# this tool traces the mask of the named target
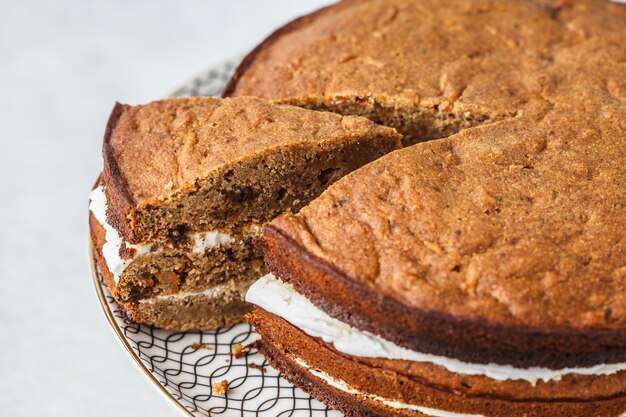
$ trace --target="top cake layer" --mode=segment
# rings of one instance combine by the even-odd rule
[[[626,242],[623,237],[626,227],[626,142],[624,121],[626,110],[610,112],[590,125],[571,120],[565,115],[551,114],[533,126],[523,119],[472,129],[450,138],[406,148],[372,163],[335,184],[297,215],[284,216],[271,223],[308,251],[352,279],[414,308],[485,320],[491,323],[521,325],[542,328],[626,328]]]
[[[487,360],[524,366],[581,366],[626,359],[626,240],[626,105],[600,94],[561,104],[537,118],[521,117],[464,131],[450,138],[415,145],[384,157],[340,180],[296,215],[281,216],[264,229],[268,267],[333,316],[417,350],[460,357],[479,362]]]
[[[354,168],[397,147],[399,135],[392,129],[379,126],[363,118],[311,111],[284,105],[273,105],[257,98],[245,97],[233,99],[195,98],[162,100],[139,106],[116,105],[110,118],[104,141],[104,179],[111,223],[131,243],[163,238],[175,228],[200,231],[234,227],[244,222],[264,222],[285,209],[278,204],[287,204],[291,198],[303,197],[303,191],[295,191],[286,186],[284,190],[270,190],[285,173],[304,169],[312,175],[316,169],[324,167],[329,170],[319,177],[319,182],[329,182],[339,177],[339,168]],[[344,157],[348,147],[362,148],[363,154]],[[251,203],[259,203],[257,209],[250,207]],[[311,190],[318,188],[309,183]]]
[[[463,128],[543,109],[559,89],[571,87],[571,67],[578,67],[577,82],[595,82],[598,67],[614,74],[602,80],[620,100],[624,100],[624,39],[626,35],[626,7],[604,0],[551,1],[485,0],[374,0],[370,1],[346,0],[295,21],[277,31],[246,58],[224,93],[228,96],[251,95],[318,108],[332,109],[343,114],[360,114],[396,128],[406,136],[419,140],[447,136]]]

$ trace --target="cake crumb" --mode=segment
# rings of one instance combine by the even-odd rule
[[[237,359],[239,359],[243,357],[248,354],[250,350],[250,346],[245,346],[245,347],[240,343],[238,343],[232,346],[232,355]]]
[[[198,342],[195,342],[191,344],[191,348],[195,350],[202,349],[212,350],[210,349],[212,348],[208,346]]]
[[[229,383],[227,380],[223,380],[212,384],[212,392],[215,394],[222,395],[226,394],[229,389]]]
[[[255,363],[251,363],[247,365],[247,366],[252,369],[256,369],[264,373],[266,372],[266,369],[262,366]]]

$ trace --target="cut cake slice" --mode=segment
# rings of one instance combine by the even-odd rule
[[[203,329],[233,324],[241,320],[247,307],[242,299],[249,284],[264,272],[261,252],[251,243],[262,225],[283,212],[295,212],[337,179],[372,160],[400,147],[400,135],[391,128],[381,127],[364,118],[307,110],[285,105],[273,105],[257,98],[244,97],[233,99],[197,98],[163,100],[140,106],[115,105],[107,127],[103,145],[104,167],[102,178],[90,195],[90,226],[98,264],[110,291],[134,321],[174,329]]]

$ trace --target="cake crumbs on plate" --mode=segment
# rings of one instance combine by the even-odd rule
[[[234,345],[233,344],[231,354],[237,359],[239,359],[247,355],[250,351],[250,346],[248,345],[244,346],[240,343],[238,343]]]
[[[202,349],[210,350],[212,349],[211,347],[206,345],[199,342],[195,342],[191,344],[190,347],[195,350]]]
[[[265,367],[262,366],[255,363],[251,363],[247,365],[249,368],[258,370],[262,372],[263,373],[267,372],[266,371]]]
[[[228,392],[229,388],[229,384],[228,380],[223,380],[212,384],[212,393],[220,395],[224,395]]]

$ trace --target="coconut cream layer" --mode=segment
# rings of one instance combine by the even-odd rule
[[[451,372],[466,375],[482,375],[498,381],[513,380],[524,380],[534,385],[540,380],[547,382],[552,380],[557,381],[568,374],[600,376],[613,374],[626,369],[626,363],[603,364],[582,368],[565,368],[555,370],[541,367],[517,368],[509,365],[468,363],[452,358],[414,351],[399,346],[373,333],[362,331],[331,317],[311,303],[307,298],[297,292],[292,286],[281,281],[271,273],[261,278],[250,287],[246,296],[246,301],[257,305],[265,310],[286,320],[312,337],[318,337],[327,343],[332,343],[338,351],[354,356],[430,363],[441,366]]]
[[[154,297],[139,300],[139,304],[153,304],[159,301],[174,301],[189,298],[203,297],[210,299],[214,299],[223,297],[225,293],[233,289],[241,294],[244,293],[248,283],[244,283],[234,286],[232,282],[226,282],[214,286],[211,288],[206,290],[195,292],[181,292],[174,294],[164,294],[153,296]]]
[[[477,414],[463,414],[414,405],[404,403],[394,400],[387,399],[379,396],[362,392],[355,389],[348,385],[345,381],[334,378],[326,373],[313,368],[300,358],[293,358],[296,362],[314,376],[325,381],[329,385],[335,388],[350,394],[357,395],[379,402],[389,407],[399,409],[405,409],[413,411],[417,411],[430,416],[437,417],[485,417]]]
[[[140,244],[132,244],[124,241],[120,234],[113,226],[109,224],[106,213],[108,205],[105,192],[103,186],[97,186],[89,195],[90,200],[89,209],[94,215],[96,219],[103,227],[105,231],[105,242],[102,248],[102,253],[108,268],[112,274],[117,284],[121,275],[126,268],[136,259],[144,255],[149,254],[157,253],[163,250],[164,246],[162,243]],[[190,234],[188,238],[193,244],[192,251],[195,253],[203,253],[209,248],[229,245],[233,243],[236,239],[229,235],[214,230],[212,231],[202,232]],[[127,249],[134,249],[134,256],[130,258],[121,258],[120,251],[123,243]]]

